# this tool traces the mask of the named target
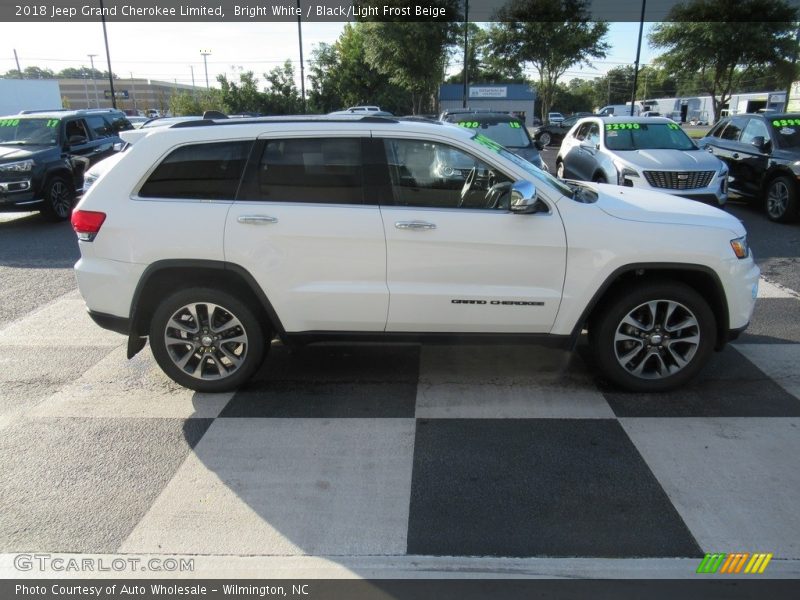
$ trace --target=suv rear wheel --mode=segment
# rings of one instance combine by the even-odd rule
[[[62,221],[67,220],[70,216],[75,203],[75,190],[71,183],[61,176],[53,176],[46,183],[43,194],[44,204],[42,208],[42,212],[49,220],[56,221]]]
[[[171,294],[159,304],[152,318],[149,337],[152,352],[158,364],[167,375],[182,386],[201,392],[221,392],[234,390],[247,381],[262,363],[267,349],[267,336],[253,310],[247,305],[228,293],[212,288],[191,288]]]
[[[715,343],[716,325],[713,314],[707,303],[695,290],[684,284],[670,281],[653,283],[621,289],[604,306],[604,310],[590,324],[592,350],[603,374],[617,384],[631,391],[646,392],[665,391],[681,385],[696,375],[710,357]]]

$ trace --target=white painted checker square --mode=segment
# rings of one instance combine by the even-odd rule
[[[597,389],[579,356],[575,353],[529,345],[505,346],[423,346],[420,359],[420,374],[417,395],[416,418],[614,418],[613,412],[601,393]]]
[[[403,555],[406,551],[408,518],[415,425],[414,419],[222,419],[217,419],[189,457],[118,551],[123,552],[284,555]]]
[[[144,349],[131,360],[126,359],[126,348],[120,347],[114,349],[103,359],[89,369],[81,376],[35,407],[29,415],[35,417],[133,418],[213,418],[219,415],[234,393],[208,394],[198,393],[172,382],[159,368],[148,348]]]
[[[78,292],[74,291],[62,296],[57,300],[15,321],[0,331],[0,346],[18,345],[58,347],[91,346],[117,346],[126,343],[126,338],[120,334],[103,329],[93,322],[86,311],[86,306]]]
[[[619,420],[704,552],[773,552],[776,558],[800,560],[800,512],[797,507],[800,476],[797,463],[800,452],[800,418],[721,417],[717,418],[628,418]]]
[[[735,348],[775,382],[800,400],[800,344],[734,344]]]

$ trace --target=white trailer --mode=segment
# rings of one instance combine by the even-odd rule
[[[39,110],[62,109],[62,103],[59,84],[57,80],[36,80],[0,79],[0,115],[4,116],[16,114],[23,110]]]

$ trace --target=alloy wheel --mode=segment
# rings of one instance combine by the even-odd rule
[[[775,219],[779,219],[783,217],[788,207],[789,201],[789,190],[785,182],[778,180],[770,185],[767,196],[767,211],[770,216]]]

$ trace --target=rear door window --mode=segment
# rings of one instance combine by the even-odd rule
[[[741,117],[733,117],[731,120],[722,132],[721,139],[731,141],[738,141],[741,133],[746,123],[746,119]]]
[[[234,200],[253,141],[224,142],[195,144],[180,147],[170,153],[151,174],[139,192],[139,196],[161,198]]]
[[[259,156],[247,175],[238,200],[337,204],[360,204],[364,202],[363,181],[362,138],[297,138],[293,139],[265,139]]]

